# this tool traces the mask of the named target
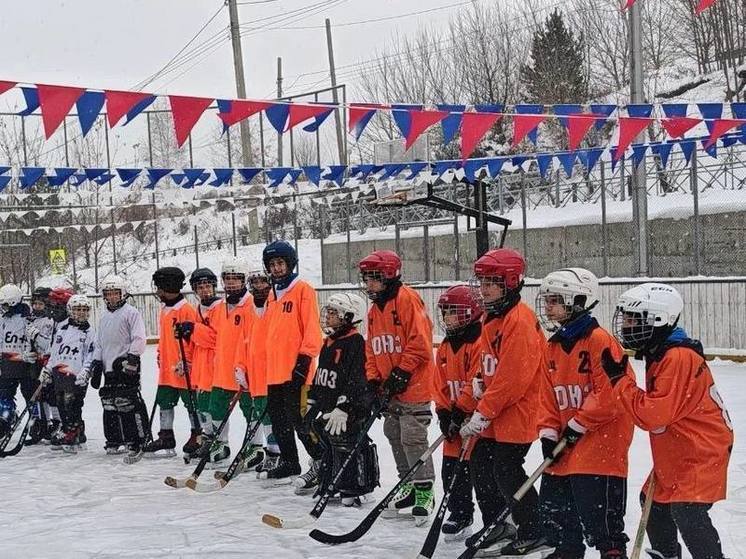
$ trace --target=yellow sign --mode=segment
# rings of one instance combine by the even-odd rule
[[[66,251],[63,249],[53,249],[49,251],[49,258],[51,267],[54,274],[64,274],[66,270],[67,261],[66,260]]]

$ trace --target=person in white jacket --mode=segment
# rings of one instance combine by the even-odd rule
[[[125,280],[118,276],[109,276],[101,283],[101,292],[106,308],[99,320],[92,367],[92,387],[98,389],[103,408],[104,435],[106,439],[105,448],[107,454],[116,454],[127,451],[136,455],[146,438],[146,433],[149,428],[147,410],[140,391],[140,357],[146,348],[146,334],[144,322],[140,311],[126,301],[129,296]],[[102,373],[104,377],[104,385],[100,386]]]

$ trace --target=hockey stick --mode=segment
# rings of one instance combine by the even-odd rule
[[[348,533],[337,535],[329,534],[317,529],[312,530],[309,535],[313,539],[322,543],[330,545],[334,545],[353,542],[359,539],[368,532],[377,519],[398,493],[401,488],[411,480],[419,469],[445,440],[445,436],[441,435],[418,459],[390,492],[376,506],[363,520],[358,526]]]
[[[13,435],[27,414],[30,414],[31,407],[35,404],[39,397],[43,387],[41,382],[32,395],[22,413],[15,419],[8,432],[0,441],[0,457],[10,456],[18,453],[24,444],[27,433],[30,420],[25,423],[21,438],[16,446],[9,451],[5,451]]]
[[[293,519],[283,519],[275,515],[265,514],[261,517],[263,523],[274,528],[287,528],[291,529],[307,527],[317,521],[324,511],[329,501],[334,494],[347,468],[368,439],[368,433],[381,412],[388,406],[388,401],[384,401],[380,405],[371,415],[367,421],[358,439],[345,460],[309,514],[305,516]]]
[[[199,428],[200,424],[195,397],[191,383],[190,374],[185,352],[183,339],[182,337],[178,337],[179,346],[183,370],[188,392],[190,405],[189,413],[193,427]]]
[[[462,443],[457,466],[451,477],[446,491],[443,496],[435,517],[424,542],[416,559],[431,559],[438,543],[442,526],[450,498],[455,486],[457,478],[465,470],[466,459],[473,437],[467,437]]]
[[[152,441],[152,426],[157,405],[157,400],[154,400],[149,417],[148,427],[143,441],[138,452],[132,456],[123,456],[123,463],[129,465],[135,464],[141,460],[144,454],[143,447]]]
[[[551,456],[545,459],[539,466],[520,487],[512,497],[512,503],[514,504],[520,501],[533,486],[537,479],[541,476],[545,469],[551,465],[558,455],[564,451],[567,445],[567,440],[563,437],[555,447]],[[458,556],[458,559],[472,559],[479,550],[481,546],[489,537],[496,528],[503,523],[510,513],[512,507],[509,505],[504,507],[501,513],[487,525],[483,531],[481,536],[469,546],[462,554]]]
[[[640,520],[631,554],[629,559],[639,559],[644,541],[648,521],[652,507],[653,501],[653,496],[655,488],[655,476],[653,471],[650,476],[650,481],[643,506]]]
[[[203,483],[194,478],[190,479],[186,481],[186,486],[197,492],[206,493],[218,491],[224,488],[230,481],[233,477],[242,459],[242,454],[244,449],[250,442],[256,433],[261,427],[261,422],[267,414],[267,409],[266,407],[252,428],[247,428],[241,450],[234,458],[224,476],[209,483]]]
[[[169,476],[164,479],[164,483],[169,486],[175,488],[182,488],[187,487],[188,480],[196,480],[201,474],[210,458],[210,453],[213,447],[217,442],[219,437],[226,425],[232,412],[239,400],[241,395],[239,390],[233,397],[230,402],[225,416],[214,435],[214,439],[211,444],[210,449],[200,460],[198,464],[190,476],[183,479],[179,479]]]

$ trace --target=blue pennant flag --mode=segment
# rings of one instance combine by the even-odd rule
[[[250,183],[257,175],[264,170],[261,168],[238,168],[237,170],[241,178],[243,183]]]
[[[500,175],[503,166],[507,158],[501,157],[496,158],[489,158],[487,162],[488,172],[491,177],[495,178]]]
[[[632,144],[632,150],[633,152],[631,157],[633,164],[635,168],[644,160],[647,150],[649,146],[646,144]]]
[[[85,174],[83,173],[75,173],[69,177],[69,181],[71,185],[75,186],[79,186],[86,182],[88,180]]]
[[[0,167],[0,175],[3,175],[10,171],[11,167],[1,166]]]
[[[589,148],[577,152],[578,158],[583,166],[590,172],[594,168],[604,151],[604,148]]]
[[[13,177],[7,176],[0,176],[0,191],[3,191],[8,185],[12,178]]]
[[[746,103],[731,103],[731,107],[732,115],[734,118],[746,120]],[[746,141],[746,125],[742,125],[739,129],[743,135],[742,142]]]
[[[652,115],[653,104],[630,104],[626,106],[628,115],[634,118],[648,118]]]
[[[553,155],[545,153],[537,153],[536,156],[537,165],[542,178],[546,179],[552,163]]]
[[[306,177],[309,181],[317,186],[321,185],[320,184],[321,176],[321,168],[318,166],[304,166],[300,168],[302,169]]]
[[[721,103],[698,103],[697,106],[702,116],[705,120],[708,132],[712,133],[712,128],[714,124],[714,119],[718,119],[722,118],[723,104]]]
[[[685,103],[681,103],[673,104],[667,103],[661,105],[664,113],[667,118],[686,117],[688,108],[688,105]]]
[[[391,110],[392,116],[403,137],[408,138],[411,124],[411,120],[409,110],[421,110],[423,105],[411,105],[395,104],[391,106]]]
[[[303,127],[303,130],[309,132],[316,132],[323,123],[330,115],[334,110],[334,108],[330,108],[324,112],[319,115],[315,116],[311,123]]]
[[[720,138],[723,147],[729,147],[736,144],[739,140],[739,136],[729,135],[731,134],[723,136]]]
[[[444,140],[444,144],[450,143],[456,136],[460,127],[464,111],[466,110],[466,105],[440,104],[436,106],[438,110],[451,113],[441,121]]]
[[[40,107],[38,95],[38,91],[36,88],[22,87],[21,88],[27,108],[17,113],[20,116],[29,116]]]
[[[449,170],[454,170],[460,168],[461,165],[460,162],[453,160],[444,160],[442,161],[438,161],[433,163],[433,174],[439,177]]]
[[[712,143],[708,148],[707,146],[708,142],[707,138],[701,141],[703,150],[712,158],[717,158],[717,142]]]
[[[289,114],[289,105],[284,103],[276,103],[270,107],[266,108],[264,112],[270,123],[277,132],[281,134],[285,131],[285,127]]]
[[[275,168],[266,169],[266,173],[268,178],[271,182],[270,187],[276,187],[280,185],[293,168],[287,167],[277,167]]]
[[[201,175],[196,183],[198,185],[202,185],[206,183],[209,179],[211,175],[212,174],[208,171],[204,171]]]
[[[614,157],[611,158],[611,166],[612,172],[615,171],[617,165],[620,163],[624,164],[625,158],[626,156],[623,152],[618,159],[614,159]],[[616,151],[617,146],[611,147],[612,153]]]
[[[108,172],[105,172],[94,179],[94,182],[98,184],[98,185],[102,185],[110,181],[114,176],[114,175]]]
[[[518,155],[511,157],[511,161],[512,165],[522,170],[522,166],[528,159],[529,161],[529,156],[527,155]]]
[[[651,148],[652,152],[660,158],[661,165],[665,168],[668,166],[669,157],[674,144],[673,142],[663,142],[659,143],[651,144]]]
[[[503,113],[504,109],[504,104],[475,104],[474,107],[475,111],[479,113]]]
[[[562,125],[567,129],[569,119],[565,117],[568,115],[578,114],[582,113],[582,106],[579,104],[559,104],[553,106],[554,114],[559,115],[558,118]]]
[[[150,182],[145,188],[149,189],[153,189],[161,179],[171,173],[172,169],[147,168],[147,174]]]
[[[140,175],[143,169],[133,168],[117,168],[116,172],[122,182],[119,186],[125,188],[131,186],[134,182]]]
[[[373,173],[377,166],[372,164],[361,164],[351,168],[350,177],[353,177],[359,174],[360,176],[360,180],[364,180],[372,173]]]
[[[406,164],[402,163],[393,163],[389,164],[384,164],[384,172],[378,180],[383,181],[389,178],[395,178],[406,168]]]
[[[681,150],[685,158],[687,166],[691,160],[692,154],[696,146],[695,141],[691,140],[682,140],[678,142],[678,143]]]
[[[50,186],[58,187],[65,183],[77,170],[76,168],[54,168],[55,175],[51,175],[47,177]]]
[[[101,175],[107,172],[109,170],[105,168],[87,168],[83,170],[88,181],[92,181]]]
[[[183,173],[172,173],[170,176],[171,179],[176,186],[180,186],[182,182],[186,181],[186,175]]]
[[[125,120],[123,126],[127,124],[144,111],[155,101],[157,97],[153,95],[142,100],[136,104],[127,112]]]
[[[521,104],[515,106],[516,113],[521,114],[542,114],[544,111],[544,105],[540,104]],[[531,142],[535,145],[537,143],[538,135],[538,131],[539,127],[537,125],[527,136]]]
[[[205,168],[191,168],[182,170],[187,179],[187,182],[181,187],[186,188],[190,188],[198,184],[197,183],[202,177],[205,172]]]
[[[105,101],[105,96],[103,92],[93,91],[85,91],[78,99],[76,103],[77,113],[83,136],[85,137],[95,122],[100,113]]]
[[[209,183],[210,186],[220,187],[229,183],[233,175],[233,168],[214,168],[213,171],[215,178],[212,182]]]
[[[45,172],[45,168],[41,167],[21,167],[22,174],[19,178],[20,187],[23,189],[29,188],[35,184],[43,177]]]
[[[344,181],[344,172],[346,171],[347,167],[343,165],[332,165],[328,167],[328,173],[322,176],[323,180],[334,182],[341,186]]]
[[[465,176],[468,182],[472,183],[476,181],[477,177],[476,176],[477,171],[486,166],[487,162],[487,158],[477,158],[473,159],[469,159],[464,162],[463,165]]]
[[[218,109],[219,114],[231,113],[232,101],[230,100],[220,99],[216,99],[216,102]],[[221,118],[221,122],[223,123],[222,133],[224,134],[229,128],[229,127]]]
[[[616,105],[598,104],[591,104],[590,109],[592,114],[605,117],[602,119],[597,119],[594,127],[598,130],[602,128],[606,123],[611,114],[615,111],[617,107]]]
[[[421,173],[424,169],[428,167],[429,163],[425,162],[415,162],[413,163],[409,163],[408,166],[410,171],[410,175],[406,177],[406,180],[411,180]]]
[[[576,152],[571,151],[557,154],[557,157],[563,168],[568,178],[572,177],[575,161],[577,156]]]
[[[294,185],[302,173],[302,169],[291,169],[288,174],[290,178],[289,183],[290,185]]]

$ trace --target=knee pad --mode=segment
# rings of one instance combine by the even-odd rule
[[[356,454],[347,466],[338,483],[337,489],[347,494],[360,495],[369,493],[379,486],[379,480],[380,476],[376,444],[368,441]],[[325,446],[325,450],[322,463],[320,484],[321,488],[327,486],[338,472],[350,454],[354,444],[339,444],[333,443]]]

